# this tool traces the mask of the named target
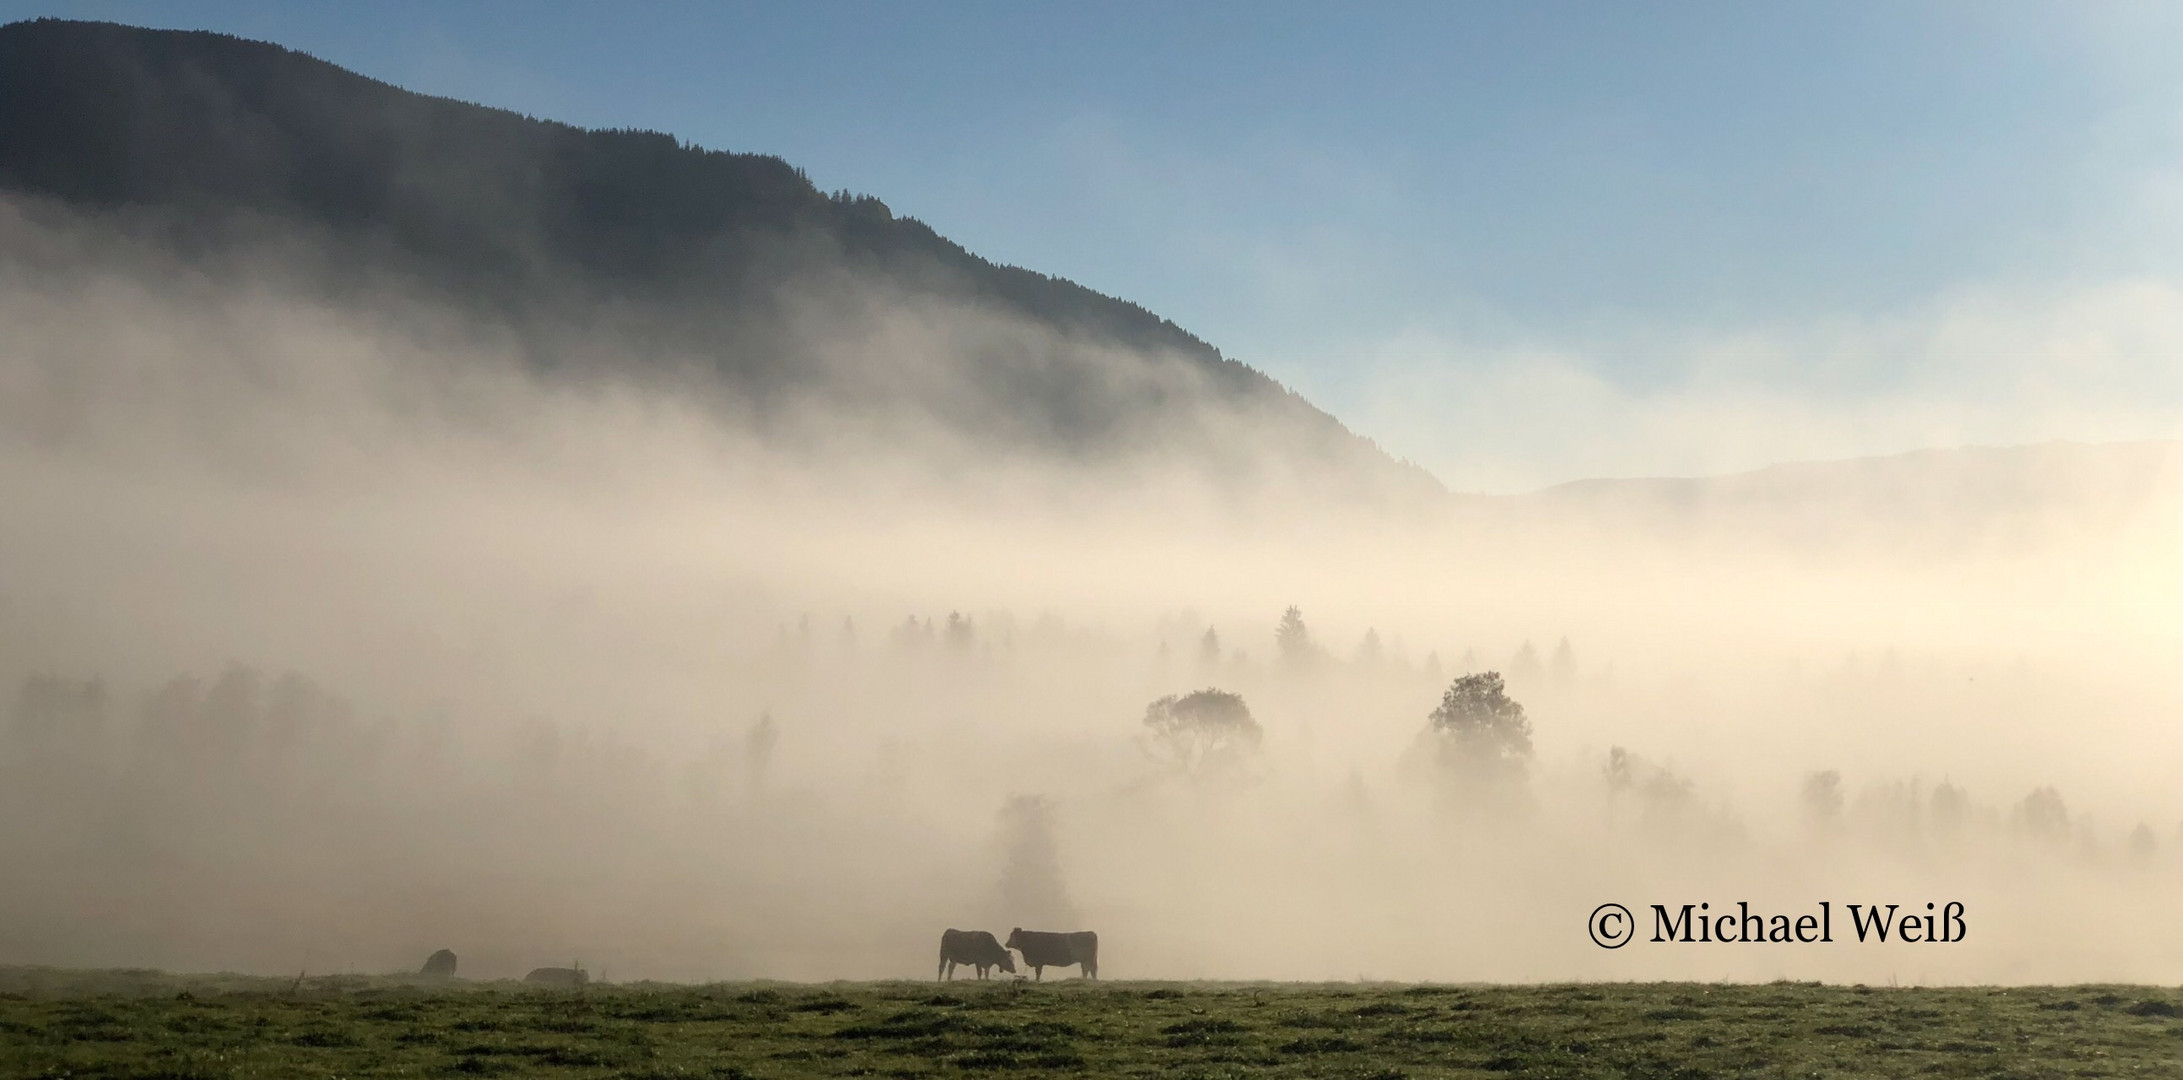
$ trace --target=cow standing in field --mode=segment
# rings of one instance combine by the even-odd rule
[[[951,981],[955,965],[963,964],[975,966],[979,980],[985,979],[990,968],[997,966],[1007,973],[1014,973],[1016,969],[1012,956],[989,931],[963,931],[951,928],[944,931],[940,946],[939,969],[936,975],[936,981],[943,976]]]
[[[1080,965],[1084,977],[1097,979],[1097,934],[1088,930],[1070,933],[1030,931],[1015,927],[1005,945],[1022,953],[1026,964],[1032,968],[1036,979],[1041,982],[1043,966]]]

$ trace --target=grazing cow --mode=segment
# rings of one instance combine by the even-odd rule
[[[951,928],[944,931],[940,946],[939,967],[935,980],[943,976],[951,981],[955,965],[960,964],[975,966],[979,980],[985,979],[990,968],[997,966],[1005,972],[1014,973],[1016,969],[1012,956],[989,931],[964,931]]]
[[[1026,964],[1033,969],[1035,978],[1042,982],[1042,970],[1044,966],[1080,965],[1084,977],[1097,979],[1097,934],[1088,930],[1068,933],[1028,931],[1015,927],[1005,945],[1022,953]]]
[[[589,974],[578,967],[568,968],[542,968],[534,969],[526,975],[523,981],[528,984],[554,988],[581,988],[589,982]]]
[[[450,977],[455,974],[457,967],[457,956],[451,950],[441,949],[432,954],[423,965],[420,974],[427,976]]]

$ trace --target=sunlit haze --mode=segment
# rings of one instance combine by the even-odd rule
[[[610,980],[927,978],[942,928],[1097,930],[1101,978],[1489,981],[1699,979],[1928,983],[2181,982],[2183,626],[2183,283],[2174,15],[2132,6],[1265,7],[813,6],[320,8],[0,2],[0,23],[42,15],[216,31],[285,46],[395,86],[592,128],[664,130],[676,140],[590,136],[434,106],[232,42],[33,24],[0,32],[111,53],[159,106],[245,149],[205,158],[155,131],[102,140],[20,119],[107,113],[1,105],[0,373],[0,964],[244,972],[409,971],[444,947],[477,979],[571,961]],[[1965,904],[1969,936],[1918,947],[1598,946],[1585,918],[1607,902],[1804,914],[1829,904]],[[1073,280],[1132,308],[978,260]]]

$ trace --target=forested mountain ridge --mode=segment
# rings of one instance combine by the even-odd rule
[[[1032,322],[1068,345],[1026,359],[1019,344],[989,344],[962,369],[983,397],[959,408],[934,389],[932,405],[956,426],[990,423],[996,409],[1014,410],[1017,433],[1077,451],[1123,441],[1164,422],[1154,415],[1212,400],[1279,419],[1269,434],[1282,453],[1345,459],[1427,490],[1439,487],[1417,468],[1399,464],[1281,385],[1146,309],[1034,271],[992,264],[871,197],[826,193],[779,157],[702,149],[657,131],[591,130],[400,89],[276,45],[210,33],[43,19],[0,26],[0,190],[60,203],[73,210],[129,218],[184,251],[230,248],[236,235],[301,234],[332,240],[345,254],[326,261],[328,278],[390,273],[529,327],[536,343],[556,337],[538,326],[610,323],[622,356],[696,356],[728,385],[759,396],[809,379],[783,325],[783,294],[794,286],[851,279],[913,304],[929,298]],[[1116,376],[1096,368],[1115,349],[1155,358],[1152,367],[1181,377]]]

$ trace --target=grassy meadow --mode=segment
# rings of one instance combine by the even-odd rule
[[[1713,984],[1449,985],[1046,982],[618,985],[548,992],[505,983],[352,976],[293,980],[0,967],[0,1076],[93,1078],[480,1076],[613,1077],[748,1077],[981,1075],[1422,1077],[1508,1075],[1572,1077],[1847,1076],[2183,1076],[2183,992],[2152,987],[1918,988]]]

